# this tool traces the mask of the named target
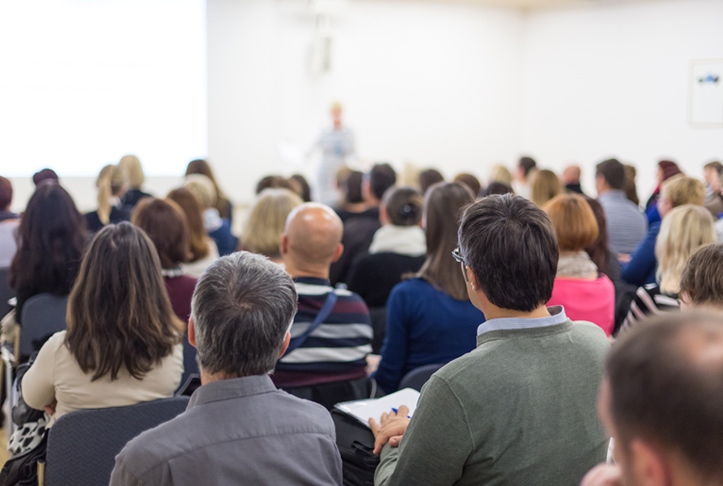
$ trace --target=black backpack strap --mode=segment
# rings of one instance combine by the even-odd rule
[[[324,303],[319,312],[306,331],[297,337],[292,339],[286,352],[285,356],[289,354],[302,345],[306,340],[324,321],[331,313],[337,301],[337,296],[333,288],[327,295]]]

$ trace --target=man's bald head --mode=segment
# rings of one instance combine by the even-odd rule
[[[336,213],[328,206],[317,203],[305,203],[295,208],[287,218],[285,230],[282,239],[282,251],[285,262],[289,258],[297,262],[307,265],[323,265],[327,267],[341,256],[342,247],[341,242],[343,231],[343,223]]]
[[[581,175],[581,168],[577,165],[570,165],[565,168],[563,172],[562,178],[563,184],[576,184],[580,183]]]

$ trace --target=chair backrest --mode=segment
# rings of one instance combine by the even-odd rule
[[[68,296],[58,296],[46,293],[37,295],[27,300],[23,307],[22,314],[22,325],[20,335],[20,343],[19,352],[20,356],[28,356],[40,348],[45,341],[53,334],[66,329],[66,315]]]
[[[9,281],[9,267],[4,267],[0,269],[0,318],[6,315],[13,307],[8,304],[8,300],[15,296],[14,291],[10,288]]]
[[[45,486],[94,486],[109,483],[111,473],[115,464],[115,457],[131,439],[146,431],[174,418],[185,410],[189,401],[188,397],[174,397],[129,406],[77,411],[60,417],[50,430],[48,437],[45,472]]]
[[[370,307],[369,310],[373,329],[372,350],[372,354],[381,354],[381,350],[386,332],[386,307]]]
[[[412,388],[420,392],[422,387],[437,370],[444,366],[444,364],[432,364],[419,367],[407,373],[402,379],[399,386],[399,389],[408,388]]]
[[[197,349],[188,342],[188,335],[186,334],[183,339],[183,359],[184,369],[177,392],[184,390],[189,378],[193,375],[200,377],[199,367],[196,359],[197,355]]]

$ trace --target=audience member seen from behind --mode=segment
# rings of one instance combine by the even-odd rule
[[[589,256],[600,272],[608,277],[613,283],[617,287],[621,277],[621,272],[620,265],[615,254],[610,250],[608,241],[607,222],[604,211],[599,202],[594,199],[585,196],[586,201],[592,210],[596,219],[598,227],[598,236],[594,242],[585,249]]]
[[[628,328],[647,315],[679,310],[678,296],[682,273],[689,258],[698,248],[716,242],[712,218],[709,213],[703,206],[693,205],[684,205],[670,211],[664,218],[655,247],[655,253],[658,263],[656,274],[656,283],[643,286],[638,289],[630,307],[630,310],[623,324],[623,328]]]
[[[209,236],[216,244],[218,252],[221,256],[229,254],[237,250],[238,240],[231,232],[231,223],[229,219],[221,217],[219,212],[215,205],[215,191],[213,181],[204,175],[198,174],[187,175],[184,187],[192,193],[196,198],[203,212],[203,221],[205,230]]]
[[[598,195],[598,201],[604,209],[608,227],[610,249],[622,258],[627,258],[638,246],[645,236],[647,229],[647,222],[644,215],[637,206],[627,198],[623,190],[625,182],[625,168],[617,159],[608,159],[596,165],[596,188]]]
[[[577,485],[588,470],[606,457],[608,440],[595,414],[597,388],[603,377],[603,360],[610,344],[601,329],[592,323],[570,321],[561,307],[545,307],[553,291],[558,259],[558,247],[553,227],[544,211],[522,197],[505,195],[484,198],[465,208],[459,230],[459,249],[454,253],[461,266],[471,300],[488,318],[477,330],[477,349],[448,364],[432,376],[423,389],[413,417],[409,421],[406,407],[382,416],[381,426],[370,420],[375,439],[375,452],[381,451],[381,461],[376,472],[375,485],[432,484],[438,486],[460,484],[493,484],[528,485],[538,484]],[[518,429],[524,423],[524,433],[509,433]]]
[[[151,197],[151,195],[143,191],[142,187],[145,181],[145,175],[140,161],[138,157],[134,155],[126,155],[120,159],[118,166],[126,175],[128,179],[129,187],[121,199],[121,205],[129,211],[133,209],[140,200],[147,197]]]
[[[662,160],[658,163],[657,176],[657,184],[653,193],[646,203],[645,211],[649,226],[650,225],[657,221],[660,221],[661,217],[657,208],[657,205],[663,183],[673,177],[684,174],[682,172],[675,162],[666,160]]]
[[[537,170],[537,165],[535,160],[528,156],[522,156],[519,160],[515,169],[514,176],[514,180],[512,183],[515,193],[529,199],[531,198],[531,188],[532,180],[536,174]]]
[[[301,198],[303,202],[311,202],[311,189],[309,184],[307,180],[303,175],[299,174],[295,174],[290,176],[289,180],[295,182],[299,189],[298,193]]]
[[[581,169],[579,165],[569,165],[564,169],[561,180],[562,183],[566,192],[579,194],[584,196],[585,195],[582,189],[581,184]]]
[[[705,205],[715,219],[720,219],[720,216],[723,211],[723,195],[721,195],[721,190],[723,186],[720,181],[723,176],[723,165],[718,161],[714,161],[704,165],[704,178],[706,191],[705,194]]]
[[[550,218],[557,237],[559,252],[558,267],[552,294],[548,306],[562,305],[568,317],[574,321],[582,320],[595,323],[603,329],[608,336],[612,334],[614,326],[615,300],[615,289],[610,279],[601,272],[585,250],[595,242],[600,231],[594,213],[583,197],[576,194],[565,194],[556,197],[547,203],[543,208]]]
[[[59,178],[57,174],[53,169],[45,168],[35,173],[34,173],[32,178],[33,182],[36,187],[42,183],[46,181],[50,181],[54,182],[59,183]]]
[[[429,168],[421,171],[418,176],[418,184],[422,195],[426,195],[427,191],[435,184],[444,181],[444,177],[438,170],[433,168]]]
[[[538,207],[542,207],[549,201],[564,191],[557,175],[553,172],[549,170],[541,170],[533,177],[531,188],[531,199]]]
[[[346,177],[344,177],[340,185],[341,201],[338,207],[334,208],[341,219],[344,223],[349,219],[357,216],[373,218],[377,212],[376,207],[372,209],[371,214],[366,214],[368,208],[363,196],[362,189],[364,174],[360,171],[349,171]]]
[[[202,211],[197,199],[191,192],[184,188],[180,188],[172,191],[167,195],[167,199],[176,203],[183,212],[188,225],[189,233],[190,256],[187,262],[183,264],[183,272],[188,275],[197,278],[215,261],[219,258],[218,250],[216,244],[208,235],[204,226]]]
[[[162,280],[160,263],[152,243],[142,230],[129,223],[107,226],[98,233],[90,244],[69,299],[67,317],[67,330],[55,334],[45,343],[22,380],[23,398],[31,408],[49,411],[52,421],[67,413],[82,409],[123,406],[172,396],[179,383],[183,371],[182,348],[183,324],[174,314]]]
[[[618,340],[606,360],[606,375],[600,390],[599,415],[615,444],[614,453],[615,465],[599,465],[588,473],[580,486],[648,485],[653,486],[698,486],[723,484],[723,462],[721,456],[723,437],[720,432],[723,417],[723,320],[716,314],[683,313],[679,315],[668,315],[640,326]]]
[[[369,396],[369,382],[366,376],[366,356],[371,352],[372,328],[368,309],[362,298],[351,292],[331,287],[329,279],[329,268],[332,262],[338,260],[344,250],[341,241],[343,226],[335,212],[326,205],[305,202],[290,213],[281,242],[281,253],[286,270],[293,277],[299,301],[298,309],[291,327],[291,344],[289,349],[280,359],[272,377],[276,385],[299,397],[310,399],[331,408],[336,402]],[[320,323],[309,334],[305,334],[316,319]]]
[[[108,224],[116,224],[121,222],[130,220],[130,211],[123,207],[121,200],[127,189],[127,178],[124,172],[116,165],[106,165],[101,171],[96,181],[98,210],[85,214],[88,229],[91,233],[95,233]]]
[[[479,197],[482,190],[481,184],[478,178],[472,174],[468,173],[460,173],[454,178],[453,182],[463,184],[467,186],[471,191],[475,198]]]
[[[621,274],[624,281],[632,285],[640,286],[655,283],[655,275],[657,264],[655,253],[655,247],[661,227],[661,221],[654,221],[649,225],[647,234],[633,254],[628,262],[622,264]],[[689,177],[678,175],[662,183],[656,208],[661,218],[665,218],[671,209],[687,204],[704,205],[704,186],[699,180]]]
[[[477,328],[486,318],[469,300],[464,279],[458,265],[449,257],[457,245],[456,237],[462,208],[475,200],[467,187],[454,183],[441,183],[432,187],[425,198],[423,219],[427,243],[426,261],[413,279],[407,280],[394,287],[387,302],[387,330],[381,352],[381,361],[374,376],[381,388],[388,393],[396,391],[403,376],[410,371],[423,365],[447,363],[474,349]]]
[[[511,185],[503,182],[492,182],[483,190],[482,197],[493,195],[497,195],[512,194],[514,195],[514,191]]]
[[[214,188],[213,207],[217,210],[220,217],[226,219],[230,222],[233,220],[233,207],[231,203],[220,188],[217,182],[210,165],[206,160],[201,159],[197,159],[190,162],[187,166],[185,176],[187,177],[193,174],[199,174],[207,177],[212,183]]]
[[[333,264],[330,271],[330,278],[333,286],[341,282],[347,283],[352,263],[358,257],[368,251],[375,233],[381,226],[379,219],[379,207],[384,194],[388,189],[396,184],[396,171],[388,164],[375,164],[364,178],[362,184],[362,194],[367,207],[366,211],[356,217],[346,219],[344,223],[344,232],[342,242],[344,251],[340,259]]]
[[[176,486],[210,484],[280,485],[290,484],[338,485],[342,482],[341,461],[335,442],[334,425],[327,411],[317,405],[277,390],[269,376],[278,357],[282,355],[290,343],[289,324],[295,314],[297,298],[293,283],[280,267],[261,257],[243,251],[216,261],[200,279],[193,298],[193,316],[189,323],[189,339],[197,349],[200,362],[202,386],[196,390],[186,411],[170,421],[143,433],[128,443],[118,456],[110,481],[111,486],[170,485]]]
[[[285,226],[287,217],[292,210],[303,203],[302,199],[295,193],[287,189],[277,188],[270,188],[262,191],[251,210],[245,223],[241,237],[242,249],[266,256],[275,263],[281,263],[280,242]]]
[[[22,314],[25,303],[33,296],[43,293],[64,296],[69,294],[77,276],[82,255],[88,239],[85,219],[78,211],[69,193],[56,182],[44,182],[38,186],[29,201],[18,228],[18,247],[11,264],[9,282],[16,295],[17,301],[14,313],[14,320],[18,325],[22,325]],[[12,339],[14,326],[12,322],[4,321],[3,329],[7,341]]]
[[[500,182],[508,185],[512,188],[513,181],[514,179],[512,174],[508,168],[503,165],[498,164],[493,166],[490,170],[488,181],[488,185],[496,182]]]
[[[17,250],[17,232],[20,221],[19,216],[11,211],[13,195],[13,188],[10,180],[4,177],[0,176],[0,268],[8,268]]]
[[[191,299],[196,283],[196,278],[185,274],[183,264],[190,257],[190,248],[188,242],[188,227],[181,209],[172,201],[168,201],[147,197],[139,202],[133,212],[131,221],[145,232],[153,243],[158,254],[161,266],[163,278],[174,313],[184,324],[189,319],[191,310]]]
[[[261,194],[264,190],[271,188],[281,188],[289,190],[298,194],[300,193],[300,189],[298,185],[290,179],[285,178],[279,175],[268,175],[259,180],[255,190],[257,195]]]
[[[426,247],[426,236],[420,225],[422,214],[423,200],[421,194],[415,189],[408,187],[398,188],[394,187],[385,192],[380,209],[381,228],[375,233],[367,255],[363,255],[355,261],[350,272],[348,288],[362,297],[369,307],[384,307],[392,288],[401,281],[404,274],[417,272],[425,261]]]
[[[723,244],[718,243],[702,247],[695,252],[688,261],[682,273],[680,284],[679,299],[681,310],[687,310],[691,308],[696,308],[719,313],[723,311]]]
[[[636,178],[637,172],[636,168],[632,165],[627,164],[624,165],[625,177],[624,181],[623,190],[627,198],[637,206],[641,205],[640,204],[640,200],[637,193]]]

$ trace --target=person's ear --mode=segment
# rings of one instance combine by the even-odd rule
[[[196,348],[196,344],[195,327],[194,321],[192,317],[189,318],[188,327],[188,342],[195,348]]]
[[[288,238],[287,234],[283,233],[281,237],[280,242],[280,253],[282,256],[288,253]]]
[[[278,356],[279,360],[285,354],[288,348],[290,343],[291,335],[289,331],[287,331],[285,335],[283,344]]]
[[[473,290],[477,290],[480,288],[477,277],[470,267],[464,265],[464,272],[465,280],[469,283]]]
[[[628,446],[629,450],[629,454],[628,459],[631,470],[637,480],[636,484],[643,486],[662,486],[670,484],[672,478],[664,457],[661,455],[660,450],[653,447],[649,444],[640,439],[633,439]]]
[[[332,263],[334,263],[338,261],[341,257],[344,251],[344,245],[341,243],[339,243],[334,253],[333,260],[332,258]]]

